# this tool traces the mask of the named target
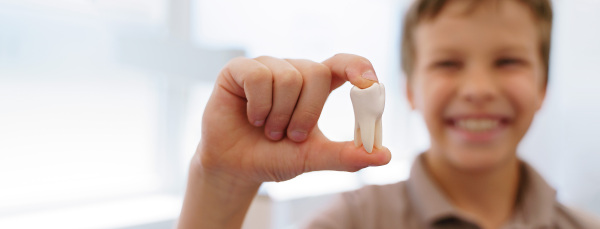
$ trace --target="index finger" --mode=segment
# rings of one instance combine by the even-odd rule
[[[348,54],[337,54],[321,63],[325,65],[331,70],[332,78],[330,91],[331,91],[342,85],[344,82],[348,81],[352,84],[362,89],[370,87],[373,83],[378,82],[378,80],[371,62],[367,59],[358,55]]]

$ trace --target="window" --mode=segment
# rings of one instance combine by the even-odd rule
[[[180,142],[189,85],[210,80],[206,75],[214,76],[225,61],[244,53],[239,50],[205,50],[170,36],[167,15],[167,2],[163,0],[92,1],[86,0],[30,1],[3,1],[0,6],[0,89],[0,228],[25,227],[87,228],[120,227],[162,220],[172,220],[177,216],[188,163],[184,162]],[[153,204],[162,207],[149,211],[147,207]],[[90,218],[91,215],[103,215],[107,218]]]

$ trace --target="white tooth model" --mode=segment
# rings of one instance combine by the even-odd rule
[[[382,148],[382,123],[381,119],[384,108],[385,100],[385,92],[384,85],[379,83],[375,83],[368,88],[362,89],[355,86],[352,88],[350,94],[353,105],[355,117],[355,134],[354,141],[356,146],[360,146],[362,144],[367,152],[371,154],[373,147],[378,148]]]

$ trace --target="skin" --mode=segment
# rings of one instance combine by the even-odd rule
[[[431,148],[425,153],[426,167],[452,203],[485,228],[498,228],[509,219],[515,204],[519,173],[516,148],[529,126],[545,95],[543,66],[539,54],[535,22],[530,13],[515,1],[500,1],[495,8],[486,2],[468,14],[466,1],[451,1],[435,19],[422,22],[416,30],[416,64],[407,87],[407,96],[412,106],[423,114],[431,139]],[[356,171],[367,166],[388,164],[391,156],[388,149],[377,149],[370,155],[361,147],[355,147],[352,142],[333,142],[324,137],[316,124],[328,94],[347,80],[361,88],[369,87],[373,81],[360,77],[367,72],[374,73],[373,67],[365,58],[347,54],[339,54],[321,63],[265,57],[233,59],[221,72],[203,115],[202,138],[195,155],[191,161],[187,188],[178,228],[240,228],[249,206],[261,183],[267,181],[284,181],[308,171],[325,170]],[[501,118],[503,124],[490,135],[481,139],[482,133],[459,132],[451,123],[468,117]]]
[[[240,228],[247,210],[261,183],[267,181],[284,181],[306,172],[320,170],[356,171],[365,167],[388,164],[392,156],[388,148],[376,149],[370,154],[361,147],[355,147],[353,141],[341,142],[334,142],[327,139],[316,125],[324,104],[330,92],[347,81],[361,88],[370,87],[375,81],[362,77],[370,75],[374,77],[374,71],[370,62],[365,58],[348,54],[339,54],[321,63],[304,60],[278,59],[264,56],[252,59],[244,58],[237,58],[229,62],[219,75],[213,92],[206,107],[202,124],[202,139],[191,162],[186,193],[179,221],[178,228]]]
[[[516,153],[517,146],[527,131],[535,114],[541,106],[545,96],[545,74],[539,50],[539,43],[535,20],[527,8],[516,1],[500,1],[496,3],[484,2],[469,12],[469,1],[451,1],[436,18],[424,21],[417,27],[415,35],[416,58],[415,69],[407,85],[407,96],[412,107],[423,114],[431,139],[431,147],[426,153],[426,166],[440,187],[444,190],[451,202],[485,228],[498,228],[511,217],[515,203],[519,180],[519,168]],[[456,123],[467,118],[485,118],[500,121],[500,127],[484,132],[469,131],[456,127]]]

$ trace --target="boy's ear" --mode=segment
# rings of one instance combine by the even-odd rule
[[[414,97],[412,88],[411,81],[407,79],[405,83],[405,87],[406,97],[412,110],[413,110],[417,109],[415,108]]]

